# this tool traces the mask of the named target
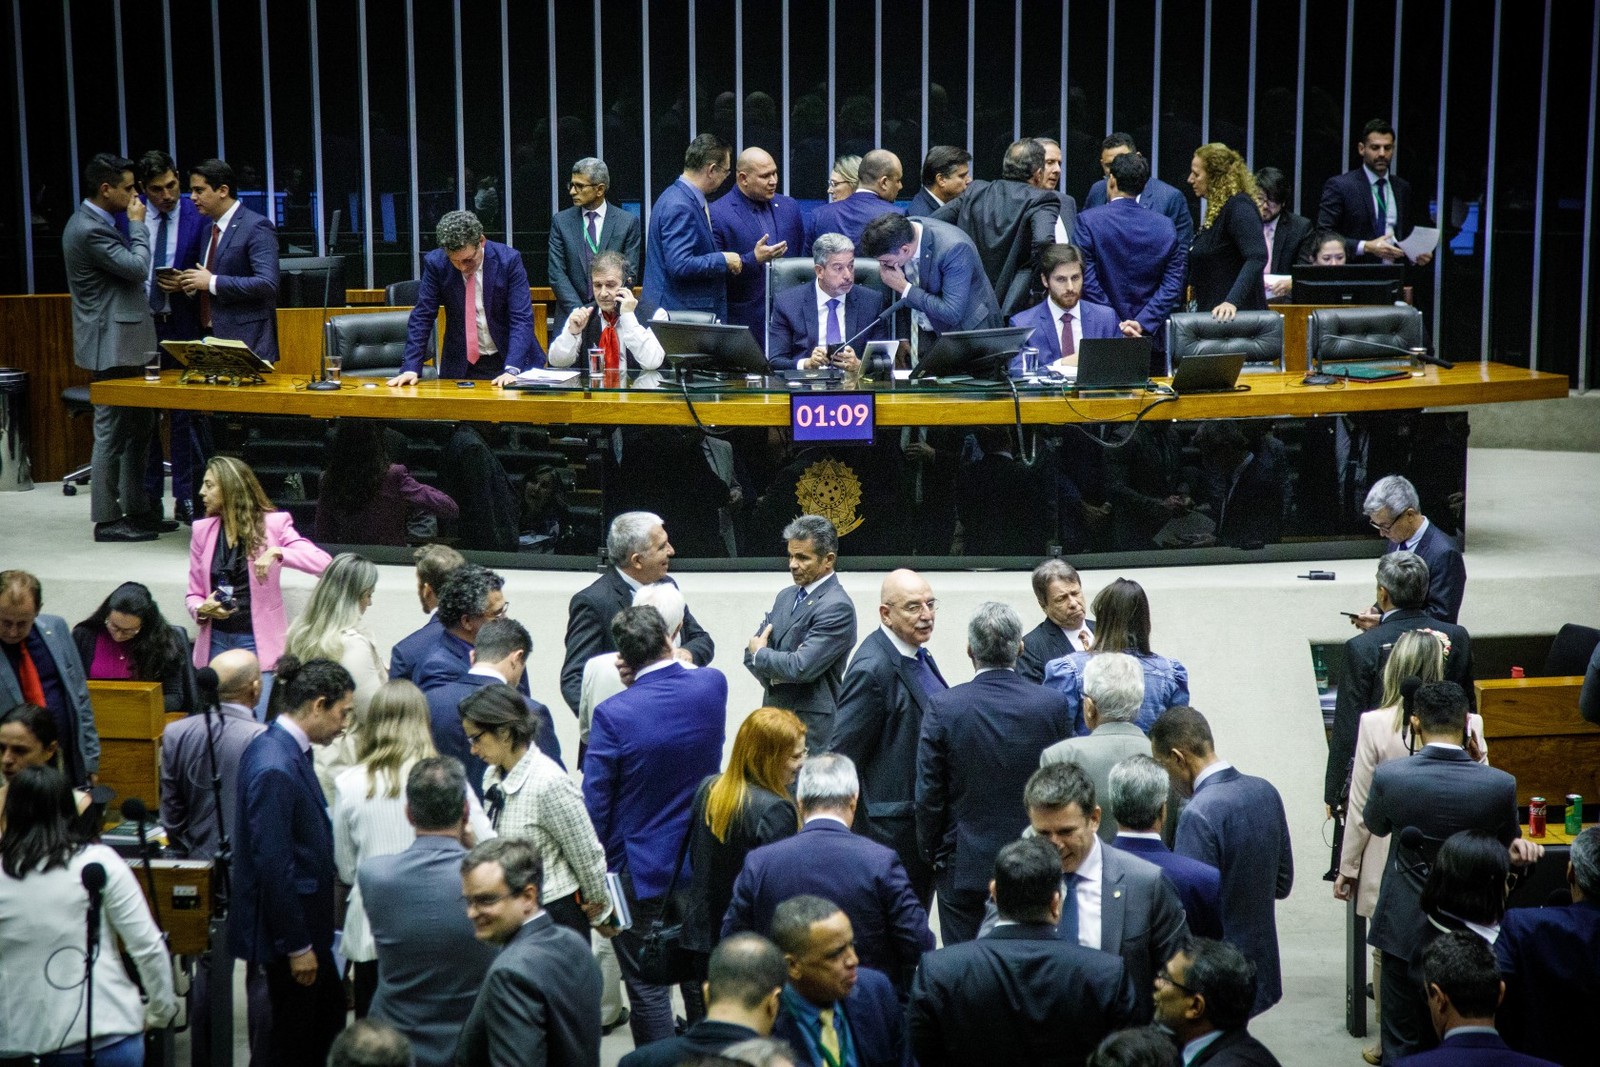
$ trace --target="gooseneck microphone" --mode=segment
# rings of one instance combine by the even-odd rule
[[[321,320],[323,324],[323,343],[318,377],[305,387],[312,391],[336,391],[342,388],[341,383],[328,380],[327,371],[327,355],[331,341],[327,314],[331,301],[331,284],[333,276],[333,269],[331,263],[324,268],[324,297]],[[332,249],[338,238],[338,232],[341,219],[341,211],[335,210],[332,216],[331,232],[328,244],[330,259],[332,256]]]
[[[1328,340],[1334,340],[1342,344],[1353,344],[1404,355],[1419,362],[1436,366],[1445,369],[1453,369],[1455,365],[1453,362],[1429,353],[1425,346],[1404,347],[1352,336],[1339,336]]]
[[[151,821],[151,815],[145,803],[138,797],[129,797],[123,801],[120,807],[121,814],[125,819],[136,823],[142,866],[153,917],[155,924],[165,938],[166,934],[159,907],[159,897],[152,869],[150,847],[146,832],[146,823]]]

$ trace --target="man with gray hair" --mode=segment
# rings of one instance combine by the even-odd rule
[[[834,573],[838,555],[838,537],[833,523],[821,515],[802,515],[784,527],[789,572],[795,588],[782,590],[747,645],[743,663],[763,686],[763,704],[793,710],[806,725],[808,746],[816,752],[830,748],[837,701],[845,667],[856,642],[857,627],[854,603]]]
[[[1056,763],[1074,763],[1082,768],[1094,784],[1097,797],[1106,797],[1112,768],[1127,757],[1148,753],[1148,738],[1135,723],[1144,697],[1144,675],[1140,662],[1127,653],[1099,653],[1088,659],[1083,672],[1083,715],[1091,733],[1082,737],[1069,736],[1046,749],[1039,760],[1040,766]],[[1115,821],[1109,817],[1101,820],[1099,834],[1103,842],[1110,844],[1118,836]]]
[[[1221,877],[1217,867],[1171,851],[1162,840],[1161,832],[1173,794],[1170,777],[1166,770],[1147,754],[1136,754],[1111,767],[1107,799],[1110,809],[1102,821],[1115,823],[1114,847],[1139,856],[1160,868],[1179,896],[1192,935],[1217,939],[1223,938],[1220,909]]]
[[[878,320],[883,304],[882,294],[870,287],[855,285],[855,245],[843,234],[829,232],[818,235],[811,246],[815,278],[813,285],[797,285],[773,296],[767,336],[767,358],[774,369],[854,368],[858,359],[858,348],[843,342],[861,343],[883,337],[885,324]]]
[[[1388,543],[1386,554],[1402,551],[1416,553],[1427,564],[1429,580],[1425,610],[1430,616],[1451,624],[1457,623],[1467,574],[1463,557],[1454,539],[1430,521],[1421,511],[1417,491],[1409,480],[1399,475],[1388,475],[1375,482],[1365,498],[1363,511],[1370,524]],[[1375,604],[1373,609],[1356,616],[1351,622],[1359,629],[1369,630],[1380,622],[1380,614]]]
[[[1376,604],[1379,623],[1345,642],[1344,668],[1339,681],[1325,777],[1325,802],[1331,810],[1342,808],[1355,752],[1360,715],[1382,704],[1384,667],[1395,642],[1405,632],[1425,628],[1440,636],[1446,649],[1443,679],[1459,683],[1471,702],[1473,690],[1470,636],[1461,626],[1439,620],[1424,611],[1430,588],[1430,572],[1426,561],[1411,551],[1394,551],[1380,557],[1377,572]]]
[[[603,160],[587,156],[572,164],[567,190],[572,206],[557,213],[552,220],[548,244],[548,280],[563,318],[592,299],[590,263],[597,254],[608,251],[622,254],[628,265],[628,286],[639,276],[643,250],[643,232],[638,218],[631,212],[610,206],[606,199],[610,181],[609,169]]]
[[[1087,607],[1079,573],[1071,564],[1061,558],[1049,558],[1036,566],[1031,577],[1032,590],[1046,618],[1023,637],[1023,648],[1017,667],[1019,675],[1037,684],[1042,683],[1046,666],[1050,661],[1077,651],[1089,651],[1093,645],[1094,621],[1086,617]]]
[[[436,231],[438,246],[425,257],[418,295],[408,323],[406,345],[400,373],[387,381],[391,387],[417,383],[441,306],[445,311],[446,323],[438,359],[439,378],[490,381],[498,387],[511,383],[521,371],[545,365],[545,354],[535,334],[529,282],[520,255],[506,245],[488,240],[476,215],[468,211],[451,211],[441,216]]]
[[[991,600],[979,605],[968,624],[967,653],[976,673],[972,681],[934,693],[922,723],[917,755],[916,832],[922,858],[934,868],[941,929],[945,946],[975,939],[983,915],[996,855],[1018,832],[1016,801],[1037,763],[1040,751],[1072,733],[1072,715],[1064,695],[1021,679],[1014,668],[1021,645],[1022,623],[1013,608]]]
[[[413,1067],[418,1064],[410,1044],[402,1033],[392,1027],[368,1018],[356,1020],[335,1039],[330,1049],[327,1067]]]
[[[561,692],[576,716],[579,710],[584,666],[592,656],[617,650],[610,633],[611,620],[622,610],[631,606],[636,589],[662,581],[673,582],[667,573],[674,552],[660,516],[650,512],[637,511],[620,514],[611,522],[606,548],[611,568],[570,599],[565,645],[566,652],[561,674]],[[676,654],[681,661],[703,667],[711,662],[715,650],[712,638],[686,608]]]
[[[854,764],[841,754],[825,754],[805,760],[797,784],[797,799],[804,826],[797,835],[751,851],[735,884],[721,932],[724,938],[746,930],[767,933],[778,905],[793,897],[811,893],[833,902],[849,916],[861,965],[885,973],[904,990],[923,952],[935,947],[926,912],[913,891],[905,870],[894,851],[850,830],[860,792]]]

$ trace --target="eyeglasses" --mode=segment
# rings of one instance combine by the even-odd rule
[[[139,634],[142,630],[142,623],[131,628],[119,627],[108,619],[105,624],[107,630],[115,639],[122,641],[131,639]]]
[[[1386,523],[1380,523],[1375,520],[1369,519],[1369,524],[1377,531],[1381,534],[1387,536],[1395,524],[1399,522],[1411,509],[1407,508],[1399,514],[1394,516]]]
[[[497,620],[505,617],[511,605],[508,600],[503,602],[499,607],[491,611],[485,611],[481,617],[487,620]]]
[[[830,178],[827,184],[830,190],[836,187],[843,186],[850,186],[856,184],[845,178]]]
[[[898,605],[898,609],[912,615],[921,615],[924,609],[931,613],[937,612],[939,603],[937,599],[931,598],[925,601],[911,601]]]
[[[590,183],[571,181],[567,185],[568,191],[583,191],[599,187],[596,183]]]
[[[469,910],[475,908],[480,910],[490,908],[511,897],[516,894],[508,892],[499,894],[462,895],[459,899]]]
[[[1195,995],[1192,989],[1177,981],[1171,976],[1169,970],[1164,966],[1156,975],[1157,980],[1165,984],[1170,985],[1181,990],[1186,994]]]

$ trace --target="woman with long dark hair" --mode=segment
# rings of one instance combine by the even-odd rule
[[[161,682],[166,712],[186,712],[198,709],[198,696],[191,650],[186,632],[166,621],[146,586],[129,581],[117,587],[93,614],[72,628],[73,639],[89,679]]]
[[[395,463],[390,456],[383,423],[372,420],[340,418],[328,462],[320,480],[315,525],[316,540],[327,543],[403,546],[408,543],[408,515],[418,511],[454,520],[460,512],[457,503],[444,492],[419,483],[403,464]]]
[[[93,976],[95,998],[92,1021],[95,1061],[102,1067],[139,1067],[144,1061],[143,1030],[163,1026],[176,1014],[171,960],[132,872],[115,851],[103,845],[83,843],[70,828],[75,815],[72,791],[65,777],[52,767],[30,767],[13,777],[3,805],[6,830],[0,841],[0,989],[0,1046],[7,1054],[54,1067],[75,1067],[84,1061],[86,1026],[81,989],[88,895],[84,882],[98,879],[104,884]],[[123,951],[134,960],[148,1004],[122,966]]]
[[[1083,716],[1082,672],[1091,655],[1106,652],[1124,652],[1138,660],[1144,673],[1145,692],[1136,723],[1146,734],[1164,709],[1189,704],[1187,669],[1180,662],[1154,653],[1150,646],[1151,614],[1148,598],[1139,583],[1120,577],[1101,590],[1090,606],[1095,624],[1093,651],[1072,653],[1047,663],[1043,684],[1064,693],[1071,708],[1078,737],[1089,732]]]

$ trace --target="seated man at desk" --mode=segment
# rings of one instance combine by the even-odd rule
[[[873,289],[854,285],[855,244],[842,233],[823,233],[812,244],[815,284],[797,285],[774,297],[770,330],[769,365],[775,369],[816,369],[831,365],[850,370],[859,360],[854,345],[839,348],[830,358],[828,348],[851,339],[857,344],[883,336],[885,323],[876,320],[882,307],[882,296]]]
[[[1076,376],[1078,347],[1084,338],[1111,338],[1123,336],[1117,313],[1112,308],[1082,300],[1084,274],[1081,254],[1075,246],[1056,244],[1046,248],[1039,258],[1040,275],[1048,294],[1044,301],[1011,317],[1010,326],[1034,328],[1026,344],[1038,350],[1038,364],[1071,376]],[[1020,354],[1012,360],[1011,373],[1016,376],[1024,372],[1023,358]]]
[[[629,265],[622,253],[605,251],[595,255],[590,265],[590,279],[594,296],[593,301],[575,308],[567,318],[560,335],[550,344],[549,361],[550,367],[570,367],[593,346],[604,351],[604,366],[621,368],[626,364],[634,369],[655,370],[664,362],[664,352],[658,340],[637,319],[638,300],[628,287]]]

